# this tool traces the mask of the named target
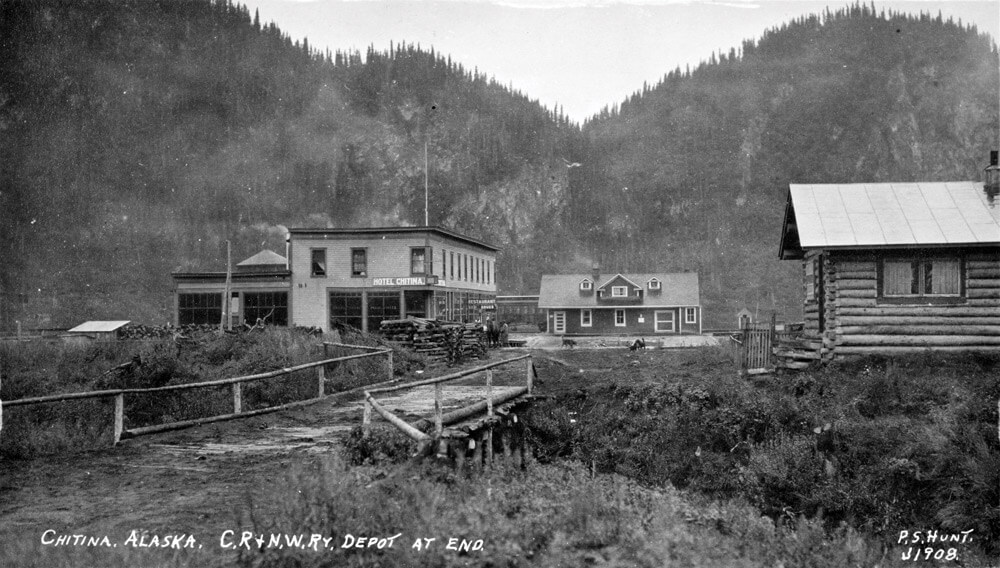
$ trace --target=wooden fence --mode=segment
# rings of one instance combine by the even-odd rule
[[[446,425],[455,423],[485,411],[488,420],[494,417],[494,406],[524,395],[531,395],[535,371],[530,353],[435,378],[393,386],[366,390],[362,425],[364,437],[369,435],[371,422],[371,414],[373,410],[406,435],[417,442],[423,448],[434,440],[441,440]],[[431,384],[435,385],[434,398],[434,409],[433,436],[427,434],[407,422],[378,403],[373,395],[387,393]],[[445,414],[442,405],[442,387],[443,383],[471,376],[484,372],[485,380],[485,391],[482,401]],[[496,396],[493,392],[493,369],[518,361],[526,361],[525,385]]]
[[[386,357],[388,362],[388,381],[393,381],[392,350],[388,349],[333,343],[324,343],[324,353],[328,353],[330,347],[372,350],[367,353],[330,358],[264,373],[220,380],[142,389],[119,389],[73,393],[4,401],[3,406],[7,408],[92,398],[114,398],[113,444],[117,444],[121,439],[219,421],[252,416],[314,403],[325,398],[326,367],[332,363],[370,358]],[[188,390],[224,386],[231,386],[233,413],[124,430],[125,406],[125,396]],[[242,407],[242,385],[247,382],[263,380],[286,376],[299,371],[316,368],[317,395],[311,398],[290,403],[252,410],[244,411]]]
[[[773,317],[769,323],[745,323],[737,335],[732,336],[737,346],[737,362],[740,376],[768,373],[774,369],[772,345],[775,337],[775,322]]]

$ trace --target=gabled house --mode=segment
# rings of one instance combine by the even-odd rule
[[[931,350],[1000,350],[1000,205],[996,200],[996,154],[986,183],[964,182],[790,185],[779,252],[780,259],[801,261],[806,336],[813,339],[822,359],[837,355],[875,352],[896,353]]]
[[[602,334],[655,335],[662,334],[701,333],[702,319],[698,275],[694,273],[679,273],[605,274],[582,274],[542,275],[538,307],[546,312],[547,328],[549,333],[560,335],[597,335]]]

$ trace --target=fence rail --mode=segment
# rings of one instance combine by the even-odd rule
[[[113,443],[117,444],[120,439],[218,421],[257,415],[314,403],[325,398],[326,367],[332,363],[369,358],[386,357],[388,362],[388,380],[393,381],[392,350],[388,349],[333,343],[324,343],[324,354],[328,353],[328,346],[351,348],[375,349],[373,352],[330,358],[325,356],[323,360],[307,363],[263,373],[233,378],[160,387],[119,389],[71,393],[4,401],[3,406],[7,408],[93,398],[115,398]],[[216,387],[230,385],[232,389],[233,413],[124,430],[125,407],[124,402],[125,395],[158,393]],[[244,412],[242,406],[242,386],[245,382],[264,380],[287,375],[312,368],[317,369],[317,397]]]

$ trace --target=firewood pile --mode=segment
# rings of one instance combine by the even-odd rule
[[[485,335],[480,325],[456,323],[413,317],[401,320],[382,320],[380,331],[385,339],[397,346],[406,348],[425,355],[429,358],[453,364],[468,358],[486,359],[487,355]]]
[[[218,325],[200,324],[190,324],[179,326],[168,325],[162,326],[152,326],[141,324],[131,324],[131,323],[117,330],[119,339],[139,340],[164,338],[169,339],[175,338],[181,336],[189,338],[218,331]]]

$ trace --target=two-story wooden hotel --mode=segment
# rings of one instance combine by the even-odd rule
[[[368,331],[377,331],[382,320],[413,316],[465,322],[482,320],[484,310],[496,305],[496,246],[438,227],[397,227],[340,229],[312,228],[289,229],[286,259],[272,253],[267,258],[286,271],[240,271],[242,263],[233,274],[233,295],[247,293],[249,299],[257,299],[256,290],[266,284],[269,292],[282,294],[289,325],[318,327],[328,331],[335,325],[342,324]],[[221,320],[221,299],[224,292],[224,273],[175,273],[177,323],[209,323]],[[244,299],[245,313],[250,314],[249,303]],[[254,319],[242,318],[248,323],[254,323]]]

